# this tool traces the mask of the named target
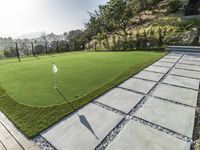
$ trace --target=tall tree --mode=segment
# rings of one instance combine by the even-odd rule
[[[103,30],[107,32],[107,33],[112,32],[113,32],[119,36],[123,37],[125,43],[126,41],[127,43],[127,37],[129,33],[128,31],[130,30],[132,22],[131,23],[131,18],[133,18],[134,14],[134,12],[128,0],[111,0],[105,5],[100,7],[99,9],[100,18],[103,28]]]

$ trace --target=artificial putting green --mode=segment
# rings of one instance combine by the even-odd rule
[[[159,52],[136,52],[101,52],[97,53],[93,52],[88,52],[68,53],[38,57],[41,59],[31,58],[26,58],[20,63],[13,59],[4,61],[5,60],[0,61],[0,81],[1,85],[0,90],[0,108],[16,125],[24,133],[30,138],[62,118],[71,112],[72,110],[63,98],[54,88],[53,82],[52,63],[55,62],[58,68],[57,79],[57,85],[59,89],[67,99],[69,99],[75,106],[77,108],[93,99],[129,77],[134,74],[143,69],[158,59],[165,55],[165,53]]]

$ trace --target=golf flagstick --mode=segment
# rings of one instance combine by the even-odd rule
[[[56,84],[56,74],[58,71],[57,67],[55,63],[53,63],[53,67],[54,79],[54,86],[55,88],[58,92],[63,98],[70,106],[72,108],[74,112],[78,117],[80,121],[86,128],[90,130],[90,132],[94,135],[96,139],[99,139],[97,135],[95,133],[87,119],[84,115],[79,115],[79,114],[76,110],[72,103],[67,99],[57,87]]]
[[[56,80],[56,75],[58,71],[58,69],[55,63],[53,61],[53,66],[54,80],[54,87],[58,92],[65,100],[66,101],[68,102],[74,111],[76,111],[75,107],[73,106],[71,102],[67,99],[57,87],[57,86],[56,82],[57,84]]]
[[[54,84],[55,90],[57,88],[56,83],[56,74],[58,70],[56,65],[57,64],[53,63],[53,67],[54,79]]]

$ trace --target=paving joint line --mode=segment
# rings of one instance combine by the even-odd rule
[[[168,59],[173,60],[177,60],[181,57],[175,58],[163,57],[163,59]]]
[[[170,67],[158,65],[153,64],[153,66],[159,67],[168,68],[168,69],[172,67]]]
[[[168,99],[159,97],[158,96],[154,96],[147,94],[136,91],[122,87],[117,87],[115,88],[120,88],[120,89],[135,93],[140,94],[148,98],[151,98],[152,97],[160,100],[169,102],[174,104],[183,106],[188,107],[196,108],[196,107],[181,103]],[[170,86],[177,87],[175,86],[170,84]],[[187,89],[183,87],[179,87],[177,88],[182,88]],[[162,82],[159,84],[164,84]],[[187,90],[192,90],[194,89],[189,89]]]
[[[3,142],[0,140],[1,145],[3,146],[5,150],[7,150],[7,149]]]
[[[200,66],[200,63],[199,65],[197,64],[183,63],[179,62],[179,64],[187,65],[194,66]]]
[[[185,70],[195,72],[200,72],[200,70],[187,69],[178,67],[173,67],[176,69]]]
[[[161,60],[158,62],[169,63],[176,63],[178,61],[174,62],[169,61],[171,62],[167,61]]]
[[[164,101],[178,105],[190,108],[194,108],[195,110],[196,107],[189,105],[181,103],[174,101],[168,99],[155,96],[153,96],[153,98]]]
[[[96,150],[103,150],[107,147],[109,143],[113,141],[114,139],[118,134],[125,126],[128,121],[132,119],[131,118],[130,113],[133,111],[135,111],[139,109],[139,107],[143,107],[142,106],[146,100],[145,101],[145,96],[137,103],[139,104],[136,104],[132,110],[127,114],[123,118],[108,134],[107,135],[99,144],[95,149]]]
[[[195,120],[193,130],[194,128],[193,133],[193,138],[192,139],[194,140],[194,144],[192,145],[191,150],[195,150],[194,145],[200,144],[199,143],[195,141],[198,140],[200,138],[199,131],[200,133],[200,128],[198,127],[200,124],[199,120],[200,122],[200,115],[198,111],[199,110],[196,110],[195,113]],[[200,82],[199,85],[198,97],[197,102],[197,109],[199,108],[200,110]]]
[[[43,150],[49,149],[50,150],[57,150],[57,148],[56,148],[42,136],[41,135],[37,135],[36,137],[32,139],[34,143],[38,146],[40,147],[38,148],[41,148]]]
[[[95,149],[96,150],[105,150],[105,149],[109,144],[109,143],[113,141],[113,140],[118,134],[125,126],[125,125],[129,120],[125,118],[124,118],[109,132],[108,134],[100,143]]]
[[[156,73],[162,74],[166,74],[161,72],[155,71],[145,70],[144,68],[144,71]]]
[[[153,82],[158,82],[153,80],[148,79],[144,79],[139,77],[133,77],[135,76],[131,77],[132,78],[141,80]]]
[[[189,137],[182,134],[174,131],[170,129],[166,128],[162,126],[151,122],[144,119],[140,118],[136,116],[133,116],[131,119],[142,124],[146,126],[148,126],[152,128],[160,131],[164,133],[175,137],[186,142],[188,142],[192,144],[193,142],[193,140]]]
[[[179,88],[190,90],[199,91],[196,89],[182,86],[169,83],[164,82],[160,83],[163,84],[176,87]]]
[[[124,112],[112,107],[97,101],[93,101],[92,103],[103,108],[116,113],[124,117],[128,114]]]
[[[127,114],[126,118],[122,119],[122,121],[110,131],[110,133],[106,135],[106,136],[99,144],[95,149],[98,150],[104,150],[109,144],[109,143],[113,141],[115,137],[116,137],[126,124],[134,115],[145,103],[146,102],[148,97],[151,96],[152,96],[152,94],[156,88],[164,79],[170,72],[178,62],[184,55],[184,52],[182,55],[174,65],[168,70],[166,74],[164,74],[164,76],[157,82],[156,83],[147,94],[143,94],[144,96],[138,103],[130,112],[131,113]],[[135,91],[120,87],[117,88],[119,88],[134,92],[135,92]],[[191,142],[192,140],[190,137],[189,141]],[[182,138],[185,135],[181,135]],[[138,92],[136,92],[140,94],[142,93]],[[169,131],[171,130],[169,129],[168,129]],[[182,139],[181,137],[180,139]]]
[[[182,59],[184,60],[197,62],[200,62],[200,60],[195,60],[184,58]]]
[[[143,95],[147,95],[147,94],[133,90],[122,87],[115,87],[117,88],[131,92]]]
[[[161,100],[165,101],[178,105],[183,105],[181,106],[196,108],[196,107],[181,103],[177,102],[164,98],[159,97],[146,94],[132,90],[126,88],[120,87],[116,87],[130,92],[131,92],[143,95],[148,98],[152,98],[151,97]],[[175,85],[170,85],[173,86]],[[163,84],[162,82],[161,84]],[[191,90],[190,88],[189,90]]]
[[[0,122],[4,127],[7,131],[14,139],[19,145],[23,150],[25,150],[25,149],[21,144],[20,142],[19,144],[19,142],[15,137],[8,129],[1,120]]]
[[[200,80],[200,78],[188,77],[187,76],[179,75],[171,73],[170,75],[176,76],[179,77],[183,77],[193,79]],[[180,70],[182,69],[177,69]]]

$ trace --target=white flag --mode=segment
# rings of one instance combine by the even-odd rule
[[[57,64],[53,63],[53,72],[56,73],[57,73],[58,70],[56,65]]]

